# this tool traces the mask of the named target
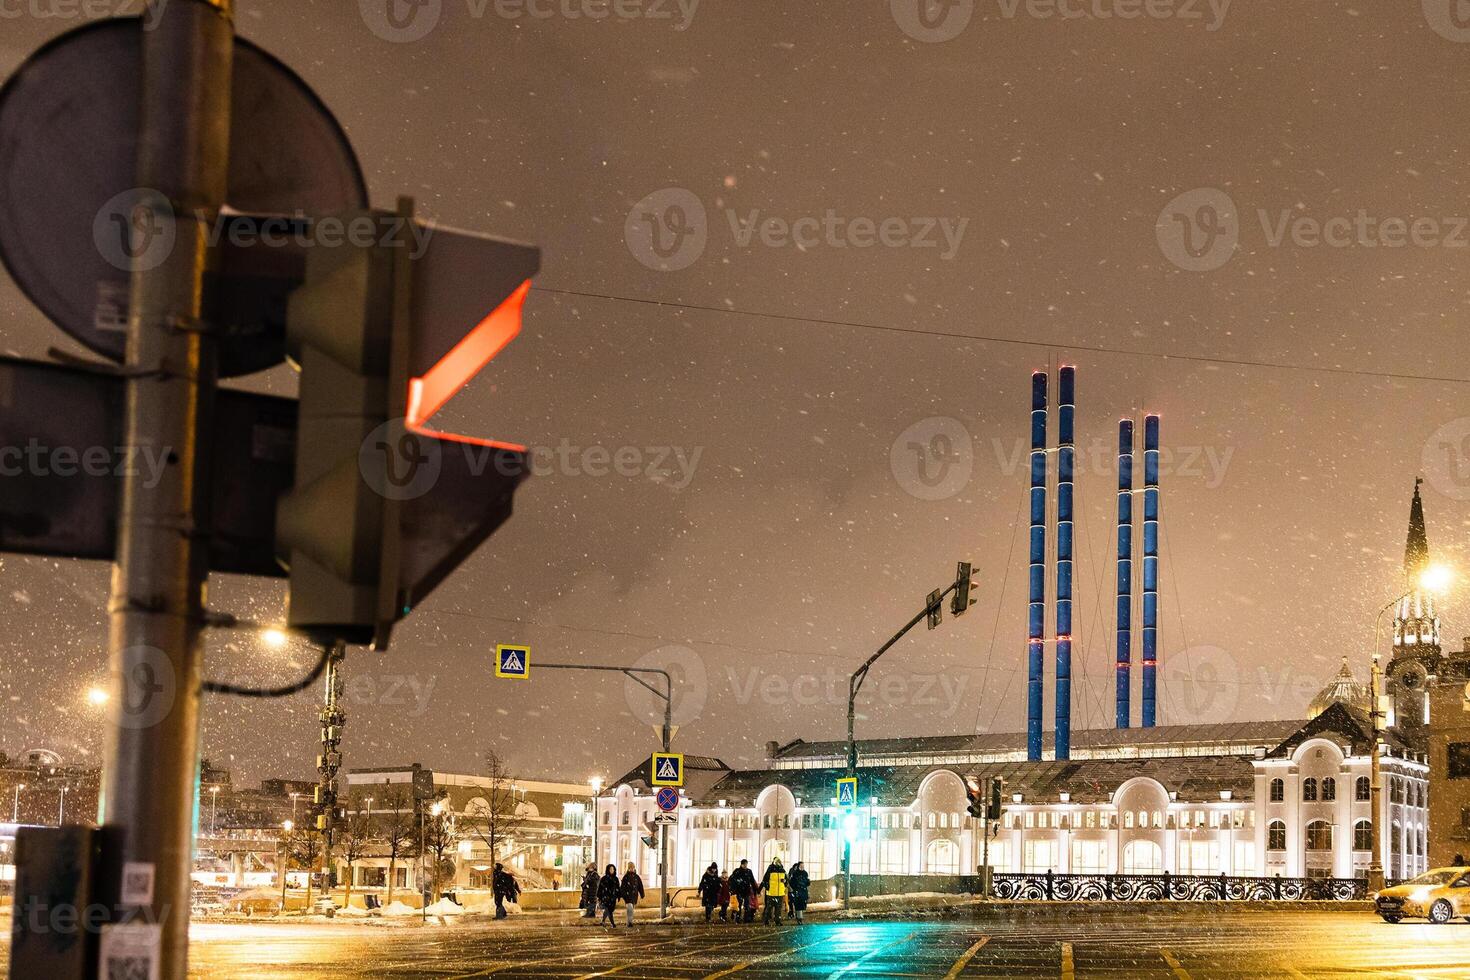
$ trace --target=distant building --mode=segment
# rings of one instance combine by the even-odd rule
[[[95,767],[65,764],[59,755],[49,750],[36,748],[15,759],[0,752],[0,882],[14,879],[14,838],[18,826],[55,826],[61,824],[95,825],[101,781],[100,770]]]
[[[997,776],[1004,781],[1002,829],[989,845],[989,863],[997,873],[1127,873],[1344,878],[1368,876],[1373,838],[1371,773],[1374,738],[1369,691],[1345,665],[1311,704],[1308,719],[1073,732],[1070,760],[1027,761],[1026,734],[977,734],[860,741],[859,834],[852,848],[855,874],[950,875],[975,872],[983,855],[978,822],[967,815],[966,782]],[[1418,583],[1429,558],[1421,497],[1415,487],[1406,552],[1407,594],[1395,605],[1394,654],[1385,674],[1392,709],[1379,740],[1383,785],[1377,821],[1386,876],[1407,878],[1470,847],[1470,641],[1463,654],[1442,653],[1434,597]],[[836,806],[836,779],[846,767],[846,743],[796,741],[783,746],[770,742],[765,768],[733,772],[717,760],[690,758],[684,801],[671,832],[672,883],[691,886],[711,862],[731,868],[743,859],[762,869],[774,855],[804,862],[814,879],[834,876],[840,868],[845,810]],[[646,879],[657,872],[657,852],[644,844],[655,809],[646,760],[614,784],[599,803],[598,847],[602,862],[638,862]],[[1429,837],[1431,798],[1435,798],[1435,843]]]

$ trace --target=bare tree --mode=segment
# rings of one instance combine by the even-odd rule
[[[313,875],[319,870],[323,849],[323,839],[314,828],[294,828],[283,836],[282,841],[285,847],[288,865],[307,871],[306,907],[309,912],[311,906],[312,884]]]
[[[376,814],[364,808],[365,794],[359,790],[355,790],[349,796],[346,819],[339,825],[336,837],[337,850],[345,863],[346,875],[344,905],[349,906],[353,887],[354,867],[357,862],[370,855],[379,843]]]
[[[424,853],[422,857],[430,861],[429,873],[433,901],[440,897],[442,881],[453,878],[456,868],[453,856],[463,835],[447,805],[438,813],[433,813],[432,808],[425,808],[422,815],[424,821],[423,834]]]
[[[375,810],[373,816],[377,838],[387,852],[389,859],[386,904],[393,904],[396,877],[396,868],[400,859],[412,853],[412,849],[417,840],[417,822],[415,809],[409,788],[401,785],[395,786],[385,782],[379,795],[375,795],[375,801],[380,801],[383,805]]]
[[[490,852],[490,862],[493,866],[507,846],[525,827],[527,819],[519,807],[513,780],[504,759],[492,748],[485,755],[485,774],[488,784],[481,798],[472,801],[466,812],[473,836],[483,842]]]

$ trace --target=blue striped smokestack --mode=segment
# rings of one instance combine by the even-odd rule
[[[1042,757],[1043,669],[1043,641],[1045,602],[1047,463],[1046,456],[1048,395],[1048,375],[1043,372],[1033,373],[1031,426],[1032,436],[1030,504],[1031,517],[1029,543],[1030,547],[1028,626],[1028,760],[1039,761]]]
[[[1142,662],[1143,668],[1142,704],[1142,727],[1150,728],[1156,725],[1156,679],[1158,656],[1157,644],[1158,622],[1159,516],[1160,497],[1159,486],[1159,452],[1160,418],[1154,414],[1145,417],[1143,535],[1143,584]]]
[[[1119,426],[1117,521],[1116,690],[1116,729],[1128,729],[1131,723],[1132,603],[1133,534],[1133,459],[1134,421],[1121,420]]]
[[[1071,706],[1073,535],[1073,509],[1075,454],[1074,439],[1075,395],[1075,367],[1062,367],[1059,372],[1056,605],[1055,746],[1054,759],[1065,760],[1070,758]]]

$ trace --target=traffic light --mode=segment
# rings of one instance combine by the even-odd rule
[[[843,817],[842,824],[843,832],[845,841],[850,844],[855,842],[860,838],[859,827],[859,819],[856,813],[849,812]]]
[[[990,803],[986,818],[992,821],[999,821],[1002,816],[1001,796],[1003,781],[1000,777],[992,777],[990,781]]]
[[[970,594],[978,585],[974,580],[971,563],[962,561],[957,566],[954,594],[952,598],[951,611],[957,617],[963,614],[978,601]]]
[[[427,425],[441,408],[520,332],[522,307],[540,260],[535,247],[439,228],[413,219],[411,202],[402,201],[397,212],[358,211],[318,221],[302,282],[290,297],[287,315],[287,351],[301,375],[295,482],[277,506],[276,551],[290,573],[288,625],[320,639],[386,647],[392,626],[509,517],[515,489],[528,473],[525,447],[513,443],[437,432]],[[349,230],[327,240],[326,228]]]
[[[986,804],[984,790],[966,780],[965,789],[968,800],[967,811],[971,817],[979,819],[986,819]]]
[[[938,627],[942,620],[942,594],[940,590],[934,590],[928,595],[926,607],[927,611],[927,628],[932,630]]]

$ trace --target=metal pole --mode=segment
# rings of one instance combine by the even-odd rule
[[[660,885],[661,895],[660,918],[667,919],[669,902],[668,885],[668,822],[660,822]],[[671,720],[672,686],[671,678],[666,674],[665,710],[662,731],[662,748],[665,753],[670,752],[671,738]]]
[[[152,452],[169,463],[159,479],[134,469],[124,477],[110,600],[109,664],[116,715],[107,736],[102,820],[121,830],[122,861],[151,869],[154,883],[147,921],[162,923],[155,974],[163,980],[184,980],[186,975],[193,817],[196,804],[202,610],[207,567],[208,439],[218,371],[216,339],[210,329],[204,276],[209,263],[208,234],[227,191],[233,34],[231,0],[150,0],[142,36],[141,120],[136,177],[138,186],[158,192],[168,204],[149,202],[134,211],[135,238],[161,227],[175,229],[174,245],[157,266],[132,272],[127,346],[126,444],[135,451]]]
[[[1385,877],[1382,860],[1380,807],[1382,778],[1380,757],[1381,749],[1382,715],[1379,704],[1379,693],[1381,682],[1380,649],[1380,628],[1383,615],[1413,592],[1409,590],[1386,605],[1376,614],[1374,622],[1374,636],[1370,672],[1370,716],[1372,724],[1372,739],[1370,781],[1370,824],[1372,835],[1368,884],[1369,892],[1381,890],[1385,887]]]
[[[982,854],[981,883],[982,900],[988,900],[990,893],[990,887],[991,875],[988,856],[990,833],[990,820],[988,814],[994,777],[987,777],[984,791],[982,815],[980,819],[982,838]]]

